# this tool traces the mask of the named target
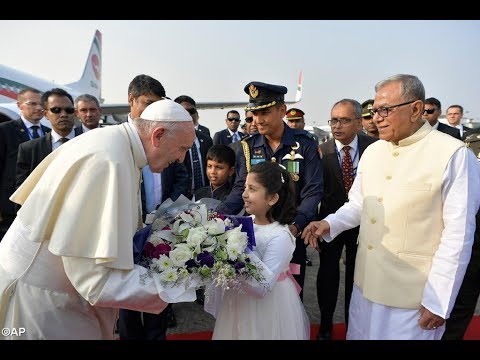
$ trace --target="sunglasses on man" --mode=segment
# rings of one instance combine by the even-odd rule
[[[75,111],[75,109],[71,107],[64,108],[60,107],[53,107],[49,109],[52,113],[56,114],[60,114],[63,109],[67,114],[73,114]]]
[[[424,109],[424,112],[422,113],[427,114],[432,114],[434,113],[436,109],[434,108],[430,109]]]

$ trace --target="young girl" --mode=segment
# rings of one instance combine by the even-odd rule
[[[294,187],[288,172],[278,163],[266,161],[253,166],[247,176],[243,196],[246,211],[253,216],[256,246],[253,254],[254,262],[258,261],[270,274],[267,280],[269,285],[247,281],[243,282],[240,289],[230,289],[225,291],[217,316],[212,339],[223,339],[227,340],[248,339],[310,340],[310,326],[308,317],[298,294],[299,290],[291,275],[289,267],[295,245],[295,239],[288,229],[288,224],[293,221],[295,213]]]

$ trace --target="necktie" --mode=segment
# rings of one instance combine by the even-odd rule
[[[199,159],[198,154],[198,149],[195,143],[194,141],[191,151],[192,156],[193,174],[194,186],[193,191],[194,191],[202,187],[203,187],[203,180],[201,168]]]
[[[64,137],[60,138],[58,141],[60,142],[60,145],[63,144],[69,140],[68,138],[62,138]]]
[[[39,126],[35,125],[33,126],[31,126],[32,134],[32,138],[34,139],[39,138],[39,134],[38,132]]]
[[[342,161],[342,176],[345,189],[347,193],[348,193],[353,183],[354,178],[353,173],[353,164],[352,159],[350,155],[350,151],[351,147],[349,146],[345,146],[341,149],[344,151],[344,155]]]
[[[233,135],[232,139],[232,143],[239,141],[239,137],[237,132],[236,131]]]

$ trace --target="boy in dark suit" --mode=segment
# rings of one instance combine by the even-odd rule
[[[208,151],[206,158],[207,162],[206,167],[206,173],[210,183],[209,185],[196,190],[195,195],[196,200],[203,198],[212,198],[223,201],[231,191],[233,184],[233,177],[235,173],[235,151],[229,146],[222,144],[212,146]]]

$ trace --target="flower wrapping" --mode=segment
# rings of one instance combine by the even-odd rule
[[[134,237],[134,257],[140,265],[148,269],[146,276],[158,276],[160,283],[166,288],[176,292],[188,289],[211,285],[225,289],[239,286],[242,280],[255,281],[261,283],[264,279],[259,264],[255,264],[251,261],[249,253],[254,249],[255,243],[252,217],[223,215],[214,210],[217,204],[211,199],[192,202],[182,195],[174,202],[169,199],[162,203],[156,212],[153,223],[138,232]]]

